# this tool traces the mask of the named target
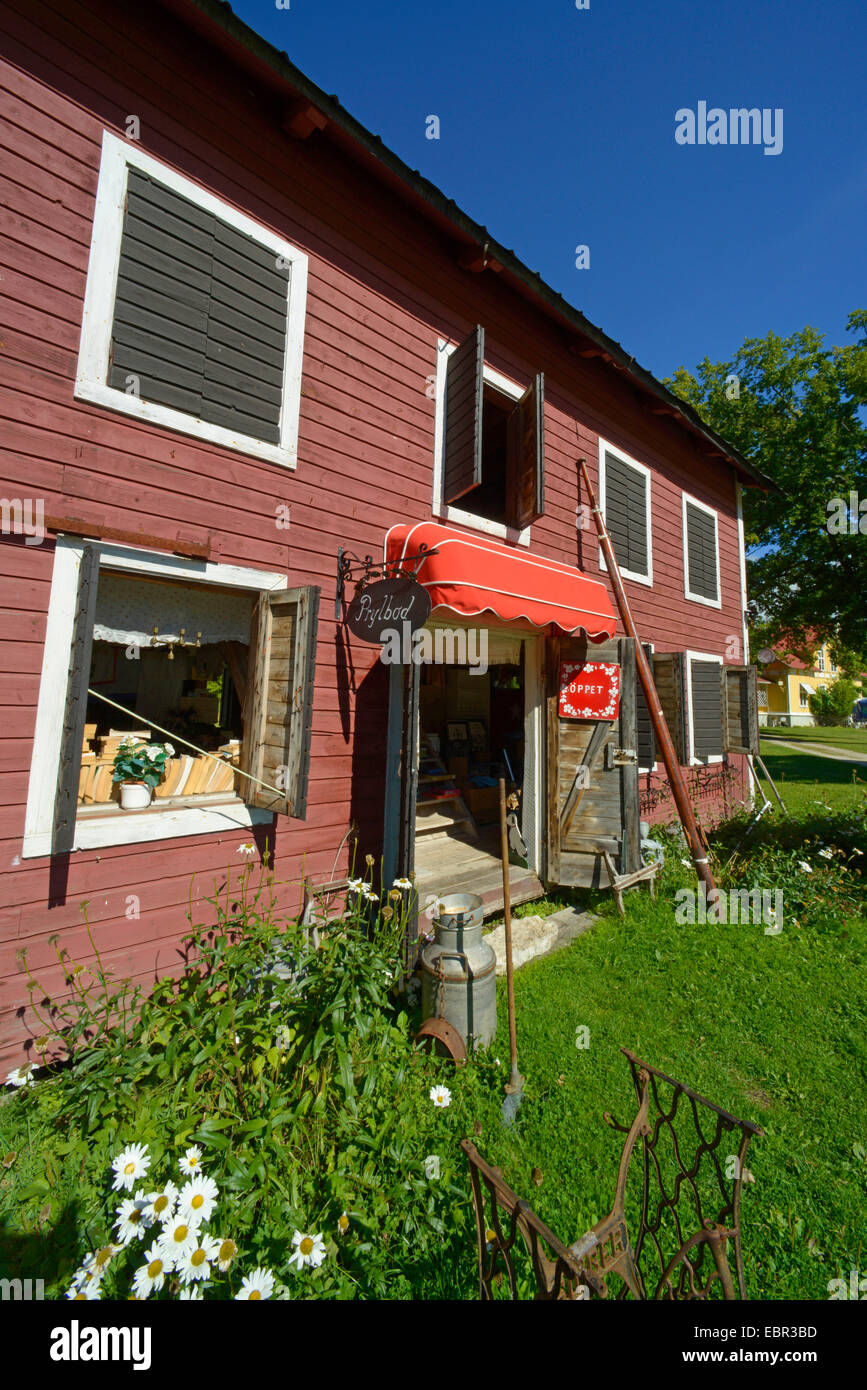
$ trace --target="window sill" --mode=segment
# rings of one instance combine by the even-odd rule
[[[722,607],[722,602],[721,598],[711,599],[685,591],[685,599],[690,602],[698,603],[702,605],[718,609]]]
[[[77,817],[73,850],[87,850],[221,832],[225,833],[244,832],[253,826],[273,822],[273,812],[249,806],[237,799],[221,799],[217,796],[203,799],[194,805],[180,801],[164,809],[159,806],[140,811],[124,811],[118,806],[110,810],[106,806],[87,810]],[[22,858],[32,858],[51,855],[51,834],[25,835]]]
[[[443,504],[433,506],[433,515],[444,524],[458,524],[483,532],[493,537],[529,547],[532,528],[527,527],[520,531],[508,527],[504,524],[487,519],[465,511],[459,507]]]

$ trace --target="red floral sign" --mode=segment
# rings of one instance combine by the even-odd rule
[[[619,712],[620,684],[620,667],[617,663],[565,662],[560,665],[559,698],[559,713],[561,717],[592,720],[615,719]]]

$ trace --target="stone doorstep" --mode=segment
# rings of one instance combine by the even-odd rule
[[[546,917],[536,915],[512,919],[512,947],[513,965],[516,969],[534,959],[563,948],[589,929],[597,919],[597,915],[588,911],[580,912],[573,908],[565,908]],[[505,926],[501,925],[483,938],[494,950],[497,958],[496,973],[499,977],[506,974],[505,943]]]

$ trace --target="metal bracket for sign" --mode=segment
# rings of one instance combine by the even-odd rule
[[[416,553],[391,562],[377,563],[370,554],[361,559],[341,546],[338,550],[337,563],[337,581],[335,607],[335,621],[340,621],[343,609],[346,583],[354,578],[357,595],[369,584],[379,580],[403,577],[415,580],[423,561],[439,553],[437,548],[429,548],[423,542]],[[360,572],[353,576],[353,566],[360,566]]]

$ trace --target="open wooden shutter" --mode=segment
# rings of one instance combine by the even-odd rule
[[[517,403],[509,416],[507,438],[506,497],[507,525],[520,530],[529,525],[544,513],[544,377],[539,373],[532,384]]]
[[[669,653],[654,653],[653,658],[654,681],[662,710],[673,741],[679,763],[685,764],[687,759],[686,718],[685,654],[681,652]]]
[[[99,571],[99,551],[97,546],[85,543],[78,570],[78,583],[72,637],[52,830],[51,854],[69,853],[73,847],[90,668]]]
[[[307,791],[315,665],[319,586],[263,592],[254,615],[250,651],[254,664],[245,702],[243,770],[278,790],[273,790],[245,781],[242,795],[249,804],[302,819],[306,816]]]
[[[602,644],[588,644],[584,637],[555,636],[548,639],[546,880],[550,883],[605,888],[609,882],[602,855],[609,852],[621,874],[640,868],[638,763],[636,748],[635,696],[636,676],[634,641],[628,637]],[[609,721],[581,720],[560,717],[558,697],[560,661],[618,662],[622,673],[619,718]]]
[[[446,378],[444,463],[442,493],[444,503],[450,505],[482,482],[483,373],[485,336],[483,326],[478,326],[447,359]]]
[[[753,666],[724,666],[721,670],[722,723],[723,731],[723,751],[756,755],[759,751],[757,668]]]

